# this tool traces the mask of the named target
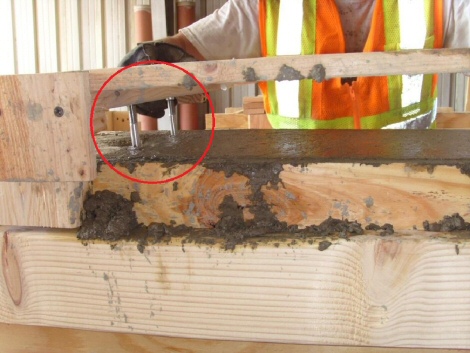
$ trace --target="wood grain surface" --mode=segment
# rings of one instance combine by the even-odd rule
[[[323,65],[326,72],[325,79],[336,77],[378,76],[385,75],[456,72],[470,72],[470,49],[441,49],[439,50],[416,50],[410,51],[311,55],[313,56],[284,56],[265,58],[238,59],[202,62],[178,63],[181,67],[191,73],[204,85],[207,90],[220,90],[221,85],[243,84],[276,79],[283,65],[292,67],[305,77],[311,77],[311,72],[315,65]],[[140,103],[173,96],[181,96],[202,93],[202,89],[194,81],[182,71],[167,65],[150,65],[127,69],[116,76],[104,88],[98,104],[99,108],[108,108]],[[90,70],[90,91],[94,95],[108,78],[119,70],[117,69]],[[250,76],[247,71],[252,70]]]
[[[319,239],[311,244],[302,242],[259,243],[257,248],[239,246],[232,252],[223,251],[218,245],[183,244],[176,238],[168,244],[148,246],[142,255],[133,243],[119,243],[112,250],[108,244],[82,244],[76,240],[74,231],[22,230],[3,228],[1,242],[2,270],[0,274],[0,321],[9,324],[52,326],[123,333],[151,334],[176,337],[304,344],[439,348],[470,348],[470,237],[468,233],[441,234],[416,231],[398,233],[392,236],[365,235],[343,239],[331,238],[332,245],[323,252],[318,249]]]
[[[386,164],[378,166],[346,163],[319,163],[300,166],[283,165],[279,177],[281,181],[276,189],[269,182],[261,189],[264,200],[279,220],[302,227],[320,223],[330,216],[341,219],[355,220],[364,225],[374,222],[379,224],[390,223],[397,229],[422,229],[422,223],[427,220],[435,222],[450,214],[459,213],[465,218],[470,216],[470,177],[462,173],[459,168],[450,166],[437,166],[432,168],[401,163]],[[102,166],[97,178],[93,184],[93,191],[110,190],[130,200],[132,192],[137,192],[141,200],[133,205],[139,222],[148,225],[153,222],[182,224],[197,228],[210,228],[220,220],[220,207],[226,196],[231,196],[243,209],[245,220],[254,218],[249,208],[256,204],[251,200],[252,192],[249,177],[236,173],[228,177],[225,172],[203,167],[199,167],[177,182],[158,185],[135,183],[118,175],[107,166]],[[190,164],[168,166],[160,163],[148,163],[136,166],[132,174],[124,167],[116,167],[122,172],[135,178],[156,181],[176,176],[191,168]]]
[[[19,226],[26,227],[30,226],[39,227],[66,228],[75,228],[81,226],[81,214],[83,202],[90,188],[90,183],[78,182],[0,182],[0,225]]]
[[[89,130],[90,108],[90,94],[87,89],[88,73],[83,72],[57,74],[0,76],[0,146],[0,181],[33,181],[44,182],[91,181],[96,175],[96,159]]]
[[[81,353],[134,353],[138,352],[181,353],[284,353],[455,353],[462,352],[462,350],[441,349],[359,347],[349,346],[330,346],[283,344],[234,341],[206,340],[165,337],[160,336],[102,332],[44,327],[0,324],[0,351],[10,353],[63,353],[66,346],[68,352]]]

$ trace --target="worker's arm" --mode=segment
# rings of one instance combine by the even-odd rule
[[[205,59],[192,43],[181,33],[179,33],[171,37],[168,37],[162,40],[163,42],[171,44],[181,48],[187,53],[191,56],[195,58],[197,60],[201,61],[205,60]]]

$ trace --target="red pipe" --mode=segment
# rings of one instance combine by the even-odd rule
[[[135,27],[135,38],[137,43],[153,40],[152,30],[152,26],[151,9],[149,5],[134,5]],[[138,114],[138,119],[141,124],[141,131],[150,130],[158,130],[158,120],[154,118],[147,116]]]
[[[198,104],[178,104],[179,116],[179,126],[181,130],[195,130],[199,129],[199,111]],[[177,25],[179,29],[186,27],[195,22],[196,18],[195,5],[195,1],[183,1],[179,0],[177,3]]]

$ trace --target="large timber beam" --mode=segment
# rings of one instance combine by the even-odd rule
[[[279,235],[269,240],[257,240],[258,246],[238,246],[232,251],[224,251],[216,238],[197,244],[188,242],[193,230],[184,230],[176,237],[148,246],[141,254],[133,243],[118,242],[111,248],[109,244],[98,242],[85,245],[76,240],[76,231],[21,230],[4,228],[0,230],[1,239],[0,304],[0,321],[9,324],[51,326],[121,333],[133,333],[192,338],[307,344],[437,348],[470,348],[470,232],[446,233],[411,231],[383,237],[373,233],[342,239],[337,235],[321,238],[292,238],[290,234]],[[327,249],[319,250],[319,244],[325,241],[332,243]]]
[[[223,210],[231,197],[243,214],[244,221],[260,221],[266,218],[302,227],[319,223],[329,216],[357,221],[365,225],[372,222],[393,224],[396,229],[421,228],[425,220],[434,222],[447,215],[458,213],[465,217],[470,214],[470,142],[467,131],[297,131],[253,130],[249,131],[216,131],[212,149],[200,166],[188,175],[174,182],[161,185],[150,185],[132,182],[118,175],[103,163],[93,184],[94,192],[108,190],[133,200],[138,222],[148,226],[153,222],[182,225],[198,228],[211,228],[228,214]],[[124,133],[99,136],[100,145],[107,158],[123,173],[135,178],[156,181],[171,178],[187,170],[202,154],[210,138],[210,131],[179,133],[174,140],[166,133],[144,134],[144,148],[138,155],[129,155],[129,135]]]
[[[296,80],[308,77],[319,81],[336,77],[378,76],[432,73],[470,72],[470,49],[441,49],[439,50],[415,50],[396,52],[384,52],[312,55],[308,56],[288,56],[182,63],[177,64],[194,75],[209,90],[220,89],[221,85],[230,86],[236,84],[251,83],[272,80]],[[128,69],[117,76],[105,86],[97,106],[101,109],[122,106],[175,96],[181,96],[202,92],[198,85],[184,72],[165,65],[151,65]],[[90,70],[90,89],[93,97],[104,83],[117,69]]]

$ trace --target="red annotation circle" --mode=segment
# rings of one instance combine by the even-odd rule
[[[146,184],[162,184],[175,181],[190,173],[192,171],[203,161],[210,150],[214,139],[215,131],[215,116],[213,103],[209,94],[205,87],[194,75],[183,68],[173,63],[152,60],[135,63],[122,68],[109,77],[100,88],[94,99],[90,115],[90,129],[94,145],[98,153],[104,162],[115,172],[121,176],[131,181]],[[189,76],[200,86],[207,98],[212,114],[212,129],[209,142],[204,152],[196,163],[182,173],[171,178],[161,180],[153,181],[144,180],[132,177],[120,171],[110,163],[106,157],[104,156],[97,143],[93,124],[95,111],[98,100],[105,87],[118,75],[124,71],[134,66],[147,65],[150,64],[163,64],[177,69],[183,72]]]

